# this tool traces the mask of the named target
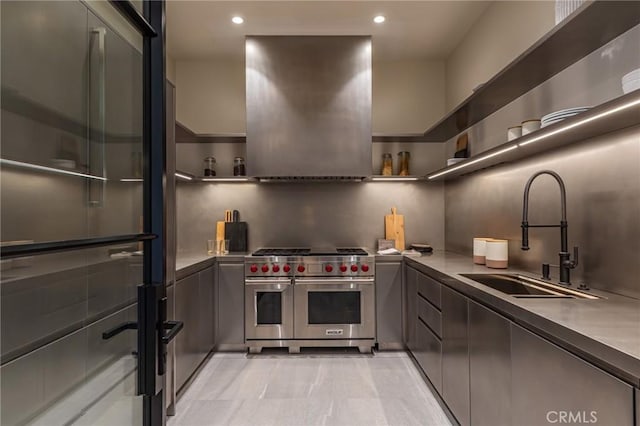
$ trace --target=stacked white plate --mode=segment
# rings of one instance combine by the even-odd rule
[[[631,92],[640,88],[640,68],[632,71],[628,73],[622,77],[622,83],[623,93],[626,94]]]
[[[592,107],[576,107],[553,112],[542,117],[541,120],[541,127],[545,127],[555,123],[559,122],[576,115],[589,110]]]

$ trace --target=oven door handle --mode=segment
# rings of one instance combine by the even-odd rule
[[[257,285],[274,284],[278,284],[291,285],[292,281],[291,279],[252,279],[248,278],[246,279],[245,280],[245,284],[248,285]]]
[[[306,285],[313,284],[317,284],[321,285],[326,284],[374,284],[375,278],[355,278],[357,279],[342,278],[296,278],[296,283]]]

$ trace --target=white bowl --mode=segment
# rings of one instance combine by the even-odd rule
[[[627,83],[623,83],[622,85],[623,93],[626,94],[636,90],[640,89],[640,79],[636,79],[638,80],[633,80]]]
[[[638,68],[626,74],[622,77],[622,82],[624,83],[630,80],[640,79],[640,68]]]

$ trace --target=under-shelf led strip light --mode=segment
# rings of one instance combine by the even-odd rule
[[[518,145],[513,145],[508,147],[467,162],[461,163],[461,164],[450,169],[448,169],[434,175],[429,176],[428,179],[433,179],[438,177],[452,172],[477,163],[504,153],[512,150],[518,148]]]
[[[68,175],[75,176],[103,181],[107,181],[106,177],[97,176],[78,172],[50,167],[10,160],[4,159],[0,159],[0,164],[4,164],[19,167],[38,170],[42,171]]]
[[[175,172],[175,176],[182,179],[190,181],[193,180],[193,177],[186,174],[181,173],[179,172]]]
[[[419,179],[416,177],[372,177],[371,180],[374,181],[416,181]]]
[[[204,182],[245,182],[249,181],[249,177],[221,177],[219,178],[202,178],[201,180]]]

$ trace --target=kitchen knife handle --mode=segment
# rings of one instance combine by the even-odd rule
[[[232,215],[231,210],[225,210],[225,222],[231,222],[232,220]]]
[[[239,222],[239,211],[237,210],[233,210],[232,217],[232,221],[235,222]]]

